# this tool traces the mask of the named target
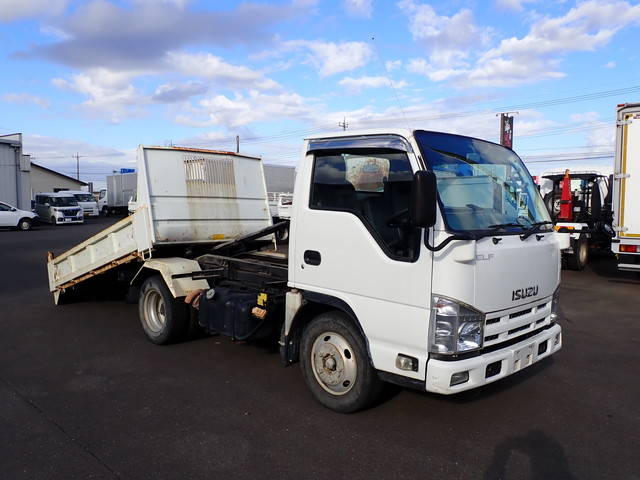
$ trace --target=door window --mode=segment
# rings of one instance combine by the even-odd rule
[[[11,207],[3,203],[0,203],[0,212],[4,212],[11,211]]]
[[[410,225],[408,214],[409,198],[413,175],[407,153],[385,150],[367,151],[350,150],[342,152],[317,153],[315,157],[312,191],[309,208],[322,210],[343,211],[351,213],[360,219],[388,256],[398,260],[413,261],[417,259],[419,248],[419,230]]]

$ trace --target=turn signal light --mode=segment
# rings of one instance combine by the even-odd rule
[[[638,253],[638,246],[636,245],[620,245],[619,247],[619,251],[621,252],[634,253]]]
[[[561,230],[559,229],[573,230],[576,228],[572,226],[561,226],[557,225],[553,228],[557,231]]]

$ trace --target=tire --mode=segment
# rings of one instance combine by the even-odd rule
[[[289,236],[289,227],[285,227],[281,229],[276,231],[276,239],[281,242],[284,242],[288,240]]]
[[[152,342],[159,345],[174,343],[185,339],[189,330],[190,320],[188,306],[179,300],[174,298],[160,276],[153,276],[146,279],[141,287],[138,305],[139,317],[144,331],[148,339]]]
[[[348,317],[337,311],[321,313],[307,325],[303,333],[301,344],[301,366],[306,383],[317,401],[329,409],[341,413],[349,413],[364,409],[370,406],[380,397],[384,384],[379,378],[369,359],[363,338]]]
[[[109,210],[107,206],[103,206],[102,211],[101,209],[101,214],[105,217],[109,217],[110,215],[110,214]]]
[[[588,262],[589,254],[589,246],[588,239],[581,237],[575,243],[574,241],[573,251],[567,258],[567,265],[570,269],[578,271],[582,271],[586,266]]]
[[[52,226],[57,226],[56,218],[53,215],[51,218],[51,222]]]
[[[22,231],[27,231],[31,229],[32,225],[32,220],[26,217],[21,219],[20,220],[17,225],[17,228]]]

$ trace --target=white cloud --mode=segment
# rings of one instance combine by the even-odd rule
[[[515,37],[504,39],[495,47],[488,50],[478,58],[474,65],[469,65],[464,56],[454,52],[449,58],[460,61],[456,64],[451,62],[434,62],[431,57],[429,62],[417,59],[409,63],[409,70],[415,73],[422,73],[435,81],[450,80],[456,87],[509,86],[536,82],[541,80],[561,78],[565,75],[559,68],[562,55],[573,52],[592,51],[602,47],[621,29],[628,25],[640,23],[640,5],[631,6],[627,1],[612,0],[598,1],[593,0],[578,4],[561,17],[544,17],[534,23],[526,36],[519,38]],[[404,0],[405,3],[413,4],[413,0]]]
[[[288,50],[304,48],[310,51],[307,61],[317,69],[321,77],[326,77],[339,73],[354,70],[367,64],[373,55],[372,49],[369,44],[362,42],[344,42],[340,43],[316,41],[296,40],[283,43],[283,50]]]
[[[373,8],[372,4],[372,0],[344,0],[344,7],[347,12],[350,16],[358,17],[362,17],[371,18]]]
[[[210,96],[199,101],[195,107],[191,107],[176,117],[176,122],[185,125],[197,127],[215,126],[222,126],[232,128],[248,125],[255,122],[278,119],[294,118],[301,119],[309,118],[313,108],[309,106],[303,97],[294,93],[266,94],[253,89],[246,95],[236,94],[233,99],[223,95]]]
[[[490,36],[491,31],[477,26],[472,12],[467,9],[462,9],[450,17],[438,15],[432,6],[425,3],[421,4],[413,0],[401,0],[398,5],[409,20],[409,28],[414,39],[424,44],[429,49],[429,61],[440,68],[462,65],[468,57],[470,51],[486,43]]]
[[[224,86],[237,89],[250,88],[261,90],[273,90],[281,87],[278,83],[264,76],[262,72],[253,70],[245,66],[229,64],[222,59],[209,53],[168,52],[166,62],[170,67],[186,75],[208,79]]]
[[[385,68],[387,72],[389,72],[399,68],[402,66],[402,60],[396,60],[394,61],[386,61],[385,64]]]
[[[604,65],[605,68],[610,69],[615,68],[616,64],[614,61],[610,61],[605,64]]]
[[[502,8],[510,10],[519,11],[523,11],[523,4],[528,3],[532,3],[538,0],[496,0],[497,5]]]
[[[393,87],[398,89],[403,88],[408,84],[404,81],[394,82],[388,78],[383,76],[364,76],[359,78],[346,77],[339,81],[338,84],[346,88],[349,92],[356,93],[368,88],[389,88]]]
[[[50,107],[50,103],[47,99],[40,97],[24,93],[9,93],[2,96],[2,101],[9,103],[22,104],[32,104],[44,109],[48,109]]]
[[[24,18],[40,17],[56,15],[62,13],[70,0],[3,0],[0,10],[0,22],[9,22]]]
[[[81,94],[88,98],[80,106],[91,114],[100,117],[106,117],[113,123],[118,123],[126,117],[137,116],[141,113],[140,106],[149,101],[148,97],[142,94],[131,84],[131,80],[137,74],[132,72],[117,72],[102,68],[95,68],[71,76],[70,79],[54,78],[52,82],[54,86]]]
[[[203,94],[207,92],[208,88],[207,86],[201,83],[192,81],[181,83],[169,83],[163,84],[157,87],[151,99],[156,102],[165,103],[172,103],[185,101],[194,96]]]

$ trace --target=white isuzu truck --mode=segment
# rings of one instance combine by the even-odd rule
[[[617,123],[613,196],[614,228],[616,235],[611,244],[611,248],[619,261],[618,266],[619,270],[640,272],[640,107],[640,103],[629,103],[617,105]]]
[[[290,221],[272,225],[260,162],[229,153],[222,156],[230,163],[225,175],[215,153],[190,150],[140,148],[137,212],[58,257],[50,256],[48,264],[50,287],[56,301],[82,294],[83,286],[109,274],[114,288],[119,281],[138,297],[139,317],[146,336],[154,343],[162,344],[185,339],[194,328],[243,340],[270,337],[278,339],[284,364],[300,362],[308,387],[319,402],[338,412],[351,412],[368,407],[378,398],[385,381],[430,392],[452,394],[500,380],[560,350],[563,336],[557,322],[561,248],[568,247],[568,235],[556,232],[532,178],[515,152],[494,143],[463,136],[427,131],[383,130],[316,136],[306,140],[297,175]],[[274,246],[273,234],[289,226],[288,247]],[[167,162],[148,161],[160,151]],[[243,163],[254,169],[240,172]]]

